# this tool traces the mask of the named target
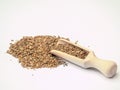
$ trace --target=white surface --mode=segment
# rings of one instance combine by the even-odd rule
[[[0,0],[0,29],[1,33],[0,34],[0,90],[120,90],[120,66],[119,68],[120,62],[120,24],[120,0]],[[118,69],[117,74],[114,78],[110,79],[106,78],[98,72],[93,70],[86,70],[70,64],[66,67],[61,66],[57,68],[51,69],[45,69],[29,70],[21,67],[21,66],[18,62],[18,60],[11,56],[5,53],[8,48],[11,39],[18,40],[23,36],[46,35],[46,34],[53,35],[59,35],[64,37],[68,37],[74,41],[78,40],[80,44],[86,47],[90,46],[89,48],[95,52],[98,57],[105,59],[110,59],[115,61],[118,65]]]

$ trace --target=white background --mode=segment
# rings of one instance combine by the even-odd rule
[[[0,90],[120,90],[120,0],[0,0]],[[99,58],[108,59],[115,61],[118,65],[117,73],[115,77],[110,79],[105,77],[97,71],[87,69],[83,69],[79,67],[70,64],[66,67],[60,66],[56,68],[52,69],[42,68],[44,69],[30,70],[26,69],[21,66],[18,62],[18,60],[10,55],[6,54],[6,50],[9,48],[9,44],[11,41],[11,39],[18,40],[24,36],[34,36],[37,35],[58,35],[69,38],[73,41],[78,40],[80,44],[93,50]]]

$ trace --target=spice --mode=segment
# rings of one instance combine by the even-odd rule
[[[58,44],[55,49],[66,53],[74,56],[82,59],[86,59],[85,58],[88,54],[89,52],[85,50],[75,46],[67,43],[68,44]]]
[[[62,64],[66,65],[65,64],[65,62],[61,60],[62,59],[49,53],[50,51],[50,50],[54,49],[56,44],[61,37],[51,36],[46,35],[44,36],[36,36],[34,37],[30,36],[24,37],[18,41],[12,44],[11,42],[8,52],[7,50],[7,54],[8,53],[15,57],[19,59],[19,61],[23,67],[35,69],[33,68],[49,68],[56,67]]]

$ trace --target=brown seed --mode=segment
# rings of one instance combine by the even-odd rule
[[[69,44],[64,44],[66,45],[62,44],[58,44],[55,49],[66,53],[77,57],[82,59],[86,59],[85,58],[88,54],[89,52],[80,48]]]
[[[80,48],[74,46],[69,44],[64,44],[66,45],[60,44],[56,46],[56,45],[58,41],[58,40],[62,38],[63,39],[70,40],[67,38],[59,37],[46,35],[44,36],[40,35],[42,36],[34,36],[36,37],[28,36],[24,37],[18,41],[10,44],[9,50],[7,50],[7,54],[8,53],[15,57],[19,59],[19,64],[20,62],[22,66],[26,68],[32,68],[30,69],[41,68],[49,68],[56,67],[63,64],[64,66],[68,65],[63,61],[62,62],[61,58],[54,55],[50,54],[50,51],[54,49],[59,50],[61,51],[77,57],[83,59],[87,56],[89,52]]]
[[[37,36],[33,37],[29,36],[28,38],[28,36],[24,37],[18,41],[13,44],[11,44],[8,51],[6,52],[8,53],[19,59],[19,61],[23,67],[35,69],[33,68],[49,68],[56,67],[62,64],[65,64],[65,62],[61,60],[61,58],[55,56],[49,53],[50,51],[50,50],[54,49],[56,44],[61,37],[51,36],[46,35],[44,36]]]

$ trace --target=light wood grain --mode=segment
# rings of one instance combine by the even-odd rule
[[[84,68],[92,68],[90,67],[95,68],[101,72],[104,76],[108,77],[112,77],[116,74],[117,70],[117,65],[114,61],[110,60],[104,60],[96,57],[93,51],[88,49],[84,47],[69,41],[68,40],[60,39],[57,44],[57,45],[60,44],[64,44],[68,43],[80,48],[84,49],[85,50],[89,51],[89,53],[86,57],[85,59],[82,59],[68,54],[57,50],[51,50],[51,53],[62,58],[63,58],[68,61],[75,64],[80,66]]]

